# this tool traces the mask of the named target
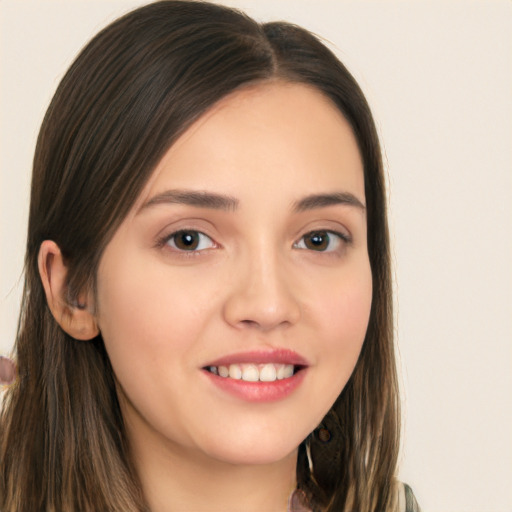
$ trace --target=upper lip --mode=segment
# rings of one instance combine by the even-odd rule
[[[271,350],[254,350],[235,353],[224,356],[208,363],[205,367],[214,366],[228,366],[232,364],[250,364],[248,363],[259,364],[273,363],[282,364],[290,364],[304,366],[309,366],[308,362],[304,357],[293,351],[288,349],[273,349]]]

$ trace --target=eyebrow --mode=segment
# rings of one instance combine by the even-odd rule
[[[355,207],[359,209],[365,210],[365,206],[354,194],[346,192],[335,192],[337,193],[317,194],[309,195],[293,203],[293,208],[294,212],[298,213],[311,210],[313,209],[322,208],[335,205],[345,205]]]
[[[219,194],[211,192],[187,190],[168,190],[156,195],[143,204],[140,211],[161,204],[181,204],[210,209],[230,211],[235,211],[239,204],[239,200],[231,196]],[[299,213],[315,209],[336,205],[345,205],[359,208],[365,211],[365,206],[354,194],[346,192],[334,192],[336,193],[313,194],[305,197],[292,203],[292,208],[295,213]]]
[[[141,210],[157,205],[164,204],[182,204],[204,208],[220,210],[233,211],[237,208],[239,203],[238,199],[229,196],[203,191],[181,190],[168,190],[151,198],[142,206]]]

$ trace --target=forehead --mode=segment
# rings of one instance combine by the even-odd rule
[[[363,166],[355,137],[349,124],[331,100],[314,88],[300,84],[274,82],[244,88],[222,99],[188,129],[167,152],[157,166],[143,194],[141,202],[171,187],[176,189],[192,187],[239,195],[241,187],[249,191],[265,193],[269,188],[304,189],[299,192],[325,192],[326,188],[344,188],[364,199]]]

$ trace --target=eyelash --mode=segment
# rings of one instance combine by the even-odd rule
[[[180,256],[187,257],[191,257],[198,256],[204,251],[210,248],[196,249],[189,250],[181,249],[175,246],[175,247],[170,246],[170,242],[174,240],[181,234],[195,234],[200,236],[199,245],[206,238],[210,240],[212,244],[212,248],[218,247],[218,244],[215,243],[211,237],[200,231],[193,229],[181,229],[168,235],[164,236],[157,241],[157,246],[160,248],[167,246],[175,253],[176,253]]]
[[[184,257],[193,257],[201,255],[202,252],[212,248],[219,247],[214,240],[203,232],[193,229],[181,229],[170,234],[160,238],[157,242],[157,247],[162,248],[166,246],[171,247],[172,251]],[[318,229],[305,233],[298,241],[293,244],[293,247],[300,250],[308,250],[329,255],[333,255],[337,250],[339,245],[345,245],[353,243],[350,235],[331,230]],[[300,248],[299,245],[307,236],[319,235],[323,236],[327,235],[329,244],[332,240],[330,238],[334,236],[338,243],[334,249],[328,250],[319,250],[317,251],[306,246]],[[177,237],[181,234],[185,235],[186,233],[199,235],[198,246],[206,238],[211,241],[212,247],[198,249],[195,246],[192,250],[181,249],[176,246],[175,242]],[[174,247],[170,246],[170,241],[174,241]]]
[[[324,253],[330,255],[336,252],[340,245],[345,245],[349,244],[353,241],[350,236],[346,234],[331,230],[326,230],[321,229],[317,230],[314,230],[304,234],[300,239],[300,241],[295,243],[293,246],[301,250],[310,250],[314,252]],[[328,242],[329,244],[333,235],[337,241],[337,245],[334,249],[328,250],[320,250],[316,251],[308,247],[298,247],[299,243],[303,241],[307,237],[313,237],[314,235],[327,236]]]

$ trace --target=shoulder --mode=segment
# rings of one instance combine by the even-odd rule
[[[398,510],[401,512],[422,512],[414,496],[412,489],[408,485],[404,483],[400,483],[399,488],[399,506]]]

